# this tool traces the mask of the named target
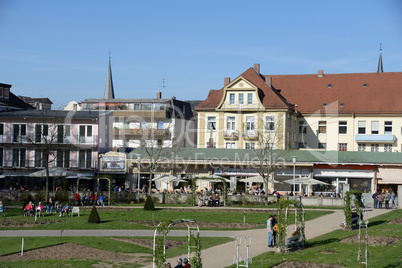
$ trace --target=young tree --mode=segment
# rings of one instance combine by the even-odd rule
[[[283,162],[283,155],[291,146],[293,139],[290,133],[292,133],[291,129],[294,124],[290,122],[291,118],[287,116],[287,113],[283,112],[278,112],[274,113],[266,113],[260,114],[257,118],[257,125],[255,128],[256,141],[255,146],[251,147],[251,148],[255,154],[255,158],[253,163],[255,169],[264,180],[265,184],[265,188],[264,191],[267,192],[269,183],[274,183],[275,171],[280,167]]]

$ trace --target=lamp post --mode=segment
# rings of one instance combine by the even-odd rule
[[[140,182],[141,166],[141,155],[139,154],[137,154],[138,160],[138,186],[137,184],[138,190],[137,189],[138,199],[138,204],[140,200]]]
[[[297,157],[296,156],[292,156],[293,164],[293,196],[295,196],[295,190],[296,192],[295,185],[295,166]]]

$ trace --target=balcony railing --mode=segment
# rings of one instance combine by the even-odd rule
[[[169,131],[168,129],[120,129],[116,128],[113,130],[115,136],[147,136],[151,135],[160,136],[164,136],[168,135]]]
[[[237,140],[239,137],[239,131],[237,130],[225,130],[223,134],[224,139],[229,140]]]
[[[245,130],[243,133],[243,139],[246,140],[257,140],[258,138],[258,130]]]

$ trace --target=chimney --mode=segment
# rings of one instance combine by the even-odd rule
[[[73,104],[73,110],[76,111],[77,111],[77,104]]]
[[[230,77],[225,77],[224,80],[224,86],[227,86],[231,81]]]
[[[260,73],[260,64],[254,64],[254,69],[259,75]]]
[[[162,98],[162,94],[161,91],[157,91],[157,99],[161,99]]]
[[[174,96],[171,97],[173,98],[171,99],[176,100],[176,97]]]
[[[324,74],[323,70],[318,70],[317,78],[318,77],[323,77],[324,75]]]
[[[268,84],[270,87],[272,84],[272,76],[265,76],[265,80],[266,84]]]

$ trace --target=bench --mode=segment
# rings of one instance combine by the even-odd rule
[[[291,236],[291,237],[287,239],[286,243],[286,247],[289,248],[295,246],[299,247],[300,249],[299,240],[301,236],[301,234],[299,234],[295,236]]]
[[[77,213],[79,218],[80,214],[79,213],[79,207],[73,207],[71,211],[71,217],[75,214],[73,213]]]

